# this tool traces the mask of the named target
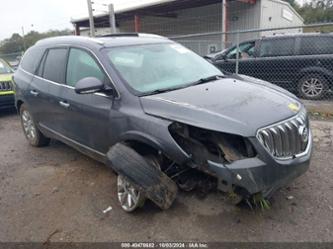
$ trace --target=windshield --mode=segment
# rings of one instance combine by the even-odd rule
[[[6,64],[8,63],[6,63],[2,60],[0,60],[0,74],[6,74],[11,73],[13,72],[11,68]]]
[[[216,75],[222,75],[221,71],[201,57],[188,49],[178,44],[172,43],[165,43],[163,44],[157,44],[141,45],[111,48],[107,48],[107,55],[110,61],[121,75],[133,89],[142,94],[161,90],[185,87],[191,83],[199,80],[203,78],[210,77]]]

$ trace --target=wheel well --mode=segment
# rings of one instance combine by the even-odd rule
[[[16,104],[16,106],[19,113],[20,109],[20,108],[24,102],[22,100],[18,100]]]
[[[126,140],[128,141],[124,141],[123,143],[128,146],[135,150],[136,152],[143,156],[148,155],[154,154],[152,155],[157,155],[159,154],[159,150],[148,144],[140,141],[134,140]]]
[[[318,71],[306,71],[308,72],[304,72],[300,73],[296,83],[300,83],[298,82],[304,77],[311,74],[317,74],[324,78],[326,81],[327,79],[327,83],[331,82],[330,81],[330,76],[326,74],[328,73]]]

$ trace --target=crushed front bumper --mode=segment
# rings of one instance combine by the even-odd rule
[[[309,142],[306,151],[301,156],[286,160],[277,160],[262,147],[255,138],[250,139],[258,153],[258,157],[236,161],[228,165],[224,165],[209,161],[208,164],[208,170],[218,178],[218,189],[227,192],[238,188],[244,190],[249,195],[261,192],[263,196],[269,198],[273,192],[292,181],[299,176],[306,172],[309,167],[312,153],[312,137],[310,132]]]

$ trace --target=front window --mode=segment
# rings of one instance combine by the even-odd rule
[[[6,74],[13,73],[13,72],[9,65],[5,62],[1,60],[0,61],[0,74]]]
[[[104,82],[106,81],[106,78],[104,74],[97,63],[92,56],[88,53],[80,49],[75,48],[71,48],[70,50],[67,68],[66,83],[70,86],[75,87],[76,83],[80,80],[87,77],[94,77]]]
[[[238,49],[237,46],[236,46],[229,51],[226,56],[228,60],[229,59],[236,59],[237,57],[237,49],[239,52],[239,57],[237,58],[242,59],[253,58],[254,56],[255,42],[253,41],[254,42],[249,42],[240,44]]]
[[[198,55],[184,47],[178,44],[170,43],[156,44],[129,46],[110,48],[107,49],[107,55],[110,61],[114,66],[126,82],[135,90],[141,94],[147,93],[164,89],[172,89],[185,87],[198,80],[208,77],[222,74],[217,68]]]

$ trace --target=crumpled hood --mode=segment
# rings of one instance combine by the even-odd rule
[[[154,95],[141,97],[141,102],[145,113],[174,121],[180,122],[202,128],[246,136],[255,136],[258,129],[283,120],[293,116],[297,113],[289,108],[289,104],[296,104],[301,108],[300,102],[293,98],[291,93],[289,96],[278,90],[282,88],[273,89],[270,86],[229,78],[168,92]]]

